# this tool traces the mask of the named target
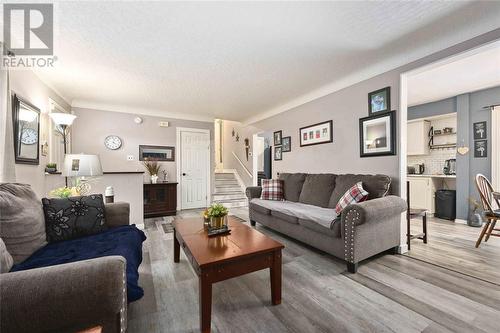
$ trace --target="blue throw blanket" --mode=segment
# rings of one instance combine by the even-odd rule
[[[144,233],[133,225],[129,225],[107,229],[109,230],[93,235],[49,244],[37,251],[22,263],[13,266],[11,272],[50,266],[101,257],[117,255],[122,256],[126,259],[127,293],[129,303],[130,302],[140,299],[144,293],[143,289],[138,284],[138,268],[142,261],[142,244],[146,237]]]

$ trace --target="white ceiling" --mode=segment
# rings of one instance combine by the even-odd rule
[[[450,62],[411,76],[408,79],[408,105],[412,106],[440,100],[462,94],[497,86],[500,86],[500,41],[481,48],[480,50],[474,51],[472,55],[464,57],[458,56],[459,59]]]
[[[240,121],[254,121],[290,108],[499,27],[500,2],[454,2],[450,1],[370,2],[100,2],[57,2],[55,17],[57,26],[55,43],[58,60],[54,69],[39,71],[39,75],[74,106],[205,120],[216,117]]]

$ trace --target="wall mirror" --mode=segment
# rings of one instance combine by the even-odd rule
[[[15,155],[15,162],[19,164],[39,164],[39,148],[40,114],[40,110],[17,95],[13,95],[12,100],[13,120]]]

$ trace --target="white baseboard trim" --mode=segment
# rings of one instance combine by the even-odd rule
[[[144,230],[144,224],[136,224],[136,227],[140,230]]]
[[[467,220],[461,219],[455,219],[454,222],[456,223],[463,224],[467,224]]]
[[[408,246],[407,244],[403,244],[398,246],[398,252],[399,254],[403,254],[408,252]]]

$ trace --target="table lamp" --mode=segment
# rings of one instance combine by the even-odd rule
[[[64,166],[62,171],[62,175],[66,177],[76,177],[80,179],[76,186],[78,190],[81,195],[86,195],[90,193],[91,187],[90,183],[86,177],[95,177],[103,175],[100,159],[98,155],[84,154],[65,154]]]

